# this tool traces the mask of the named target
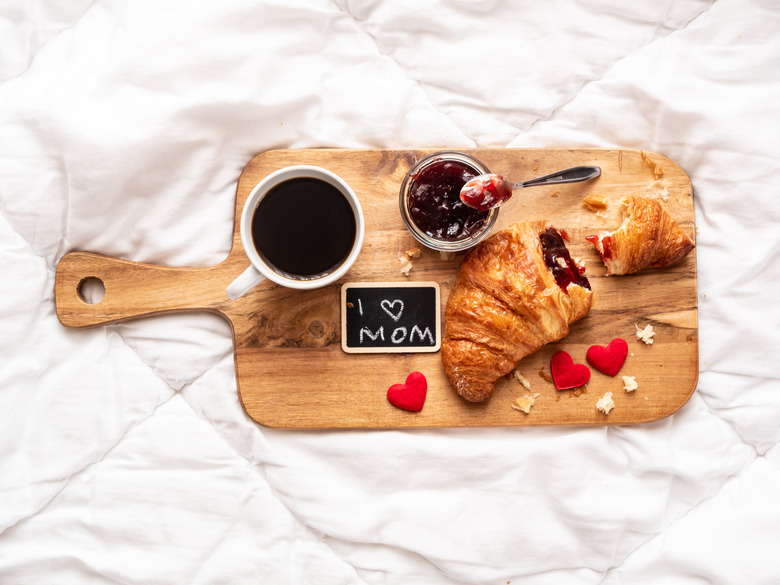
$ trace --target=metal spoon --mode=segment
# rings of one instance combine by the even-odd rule
[[[601,172],[600,166],[577,166],[523,182],[513,183],[505,179],[502,175],[494,174],[485,174],[474,177],[463,186],[460,193],[460,199],[470,207],[484,211],[497,207],[510,198],[513,190],[534,186],[560,184],[586,181],[600,176]]]

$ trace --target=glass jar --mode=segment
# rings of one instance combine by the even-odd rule
[[[454,151],[441,151],[425,157],[409,170],[401,185],[399,201],[401,215],[407,229],[419,242],[432,249],[448,252],[457,252],[471,248],[487,236],[497,219],[499,207],[486,212],[468,207],[459,198],[461,187],[473,177],[491,172],[481,161],[465,153]]]

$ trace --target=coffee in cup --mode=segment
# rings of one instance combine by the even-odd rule
[[[284,286],[299,289],[310,289],[325,286],[337,280],[346,273],[356,259],[362,244],[364,233],[364,218],[358,199],[348,184],[335,174],[323,168],[305,165],[284,168],[268,176],[253,189],[244,206],[240,222],[240,233],[243,246],[251,264],[226,290],[228,297],[234,300],[242,296],[266,278]]]

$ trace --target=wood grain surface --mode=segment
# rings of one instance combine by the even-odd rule
[[[115,259],[88,252],[71,252],[60,260],[54,284],[58,319],[67,327],[88,327],[156,314],[183,311],[210,311],[225,316],[233,330],[238,391],[246,412],[261,425],[286,428],[362,428],[636,424],[657,420],[678,411],[694,391],[698,376],[698,341],[695,249],[679,266],[627,276],[608,276],[596,253],[584,236],[619,226],[617,203],[624,194],[645,195],[654,178],[653,170],[636,149],[485,149],[463,150],[516,182],[577,165],[599,165],[602,177],[586,183],[537,187],[518,191],[501,209],[494,231],[517,221],[547,219],[571,235],[570,252],[585,261],[596,300],[589,316],[574,325],[568,337],[523,359],[517,368],[531,384],[530,394],[538,394],[528,415],[511,407],[513,400],[530,392],[510,377],[499,381],[492,399],[482,404],[470,404],[457,395],[444,374],[439,354],[347,354],[340,349],[340,286],[347,282],[435,281],[441,285],[442,312],[464,252],[445,257],[424,247],[408,278],[402,274],[398,253],[419,246],[402,224],[398,204],[399,188],[406,172],[421,158],[437,150],[353,150],[337,149],[277,150],[260,153],[247,164],[238,181],[232,250],[226,259],[216,266],[203,268],[172,268]],[[366,220],[365,242],[357,261],[341,282],[313,291],[290,290],[266,281],[235,302],[228,299],[225,289],[248,265],[237,228],[242,206],[254,185],[274,170],[297,163],[322,166],[341,176],[358,195]],[[557,391],[549,379],[549,357],[560,348],[569,352],[577,363],[583,363],[589,345],[604,345],[617,336],[629,342],[629,357],[616,379],[592,370],[591,382],[577,391]],[[661,166],[670,195],[664,206],[695,241],[693,192],[689,178],[674,162],[659,154],[645,153],[651,161]],[[386,399],[386,389],[417,369],[428,379],[428,394],[423,410],[416,414],[392,407]],[[102,280],[106,294],[99,303],[87,304],[78,293],[82,282],[90,276]],[[608,213],[599,215],[582,207],[582,199],[590,193],[604,194],[612,204]],[[656,333],[652,346],[637,340],[635,325],[652,324]],[[616,407],[606,416],[594,404],[606,392],[612,392]],[[635,376],[639,389],[629,393],[624,390],[621,375]]]

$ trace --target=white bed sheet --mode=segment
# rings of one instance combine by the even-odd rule
[[[0,2],[0,584],[181,583],[453,584],[780,583],[780,386],[777,375],[780,193],[777,158],[780,130],[780,4],[772,0],[615,0],[382,2],[367,0],[75,1]],[[243,165],[265,149],[331,147],[373,148],[597,146],[645,149],[669,156],[691,176],[695,195],[701,376],[696,393],[677,415],[638,427],[479,429],[359,432],[283,432],[257,426],[237,401],[229,325],[214,315],[192,314],[143,319],[79,332],[61,327],[54,309],[53,284],[57,260],[74,249],[171,266],[212,266],[229,251],[236,183]]]

